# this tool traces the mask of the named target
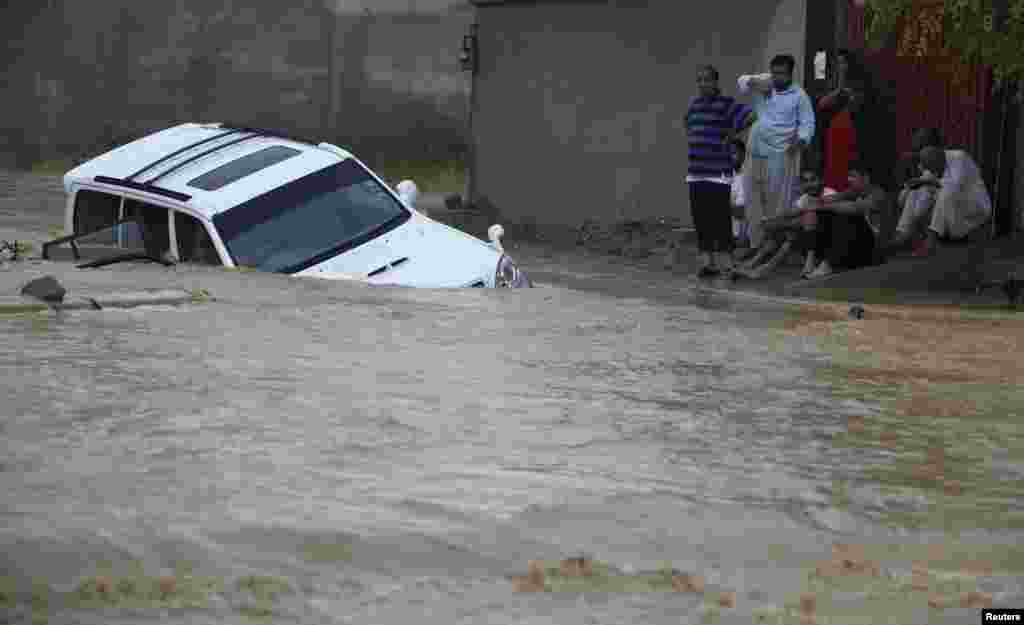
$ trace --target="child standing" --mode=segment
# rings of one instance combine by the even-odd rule
[[[744,167],[746,156],[745,144],[739,139],[732,141],[733,151],[733,178],[731,187],[731,203],[733,219],[733,233],[736,241],[737,259],[748,257],[751,250],[750,243],[750,228],[745,216]]]

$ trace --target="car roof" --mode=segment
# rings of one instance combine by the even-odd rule
[[[277,133],[213,124],[184,123],[151,134],[116,148],[77,166],[64,176],[64,185],[68,192],[80,185],[103,185],[95,180],[97,176],[143,183],[151,181],[163,191],[191,196],[184,204],[196,212],[208,218],[298,178],[353,157],[349,152],[333,146],[292,139]],[[192,180],[221,166],[271,146],[286,146],[301,153],[252,173],[214,190],[209,191],[187,184]],[[128,189],[114,185],[107,190],[125,193]]]

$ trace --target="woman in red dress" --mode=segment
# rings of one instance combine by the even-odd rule
[[[820,98],[817,103],[818,116],[821,121],[821,146],[824,165],[824,182],[826,186],[841,192],[848,188],[848,167],[850,162],[858,158],[856,125],[854,118],[854,111],[859,110],[865,94],[868,75],[865,65],[854,51],[840,48],[836,56],[836,89]],[[851,102],[855,93],[861,96],[855,102]]]
[[[850,82],[839,94],[822,97],[818,104],[820,111],[833,113],[827,129],[824,144],[824,181],[825,185],[839,192],[846,191],[849,185],[848,179],[849,163],[858,160],[858,140],[854,116],[859,111],[863,96],[863,92],[859,85]]]

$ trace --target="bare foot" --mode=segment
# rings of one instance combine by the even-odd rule
[[[825,277],[831,275],[833,271],[830,265],[827,261],[822,261],[822,263],[812,272],[806,276],[810,279],[813,279]]]
[[[815,258],[809,255],[805,263],[801,273],[801,277],[806,277],[812,272],[813,272],[816,266]]]

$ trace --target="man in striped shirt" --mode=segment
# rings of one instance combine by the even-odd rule
[[[750,124],[751,109],[732,97],[722,95],[718,86],[719,74],[713,66],[707,65],[698,69],[697,83],[699,95],[691,101],[686,116],[686,129],[689,146],[689,162],[686,180],[688,184],[692,217],[698,238],[698,260],[700,275],[705,277],[731,268],[734,243],[732,228],[731,189],[734,168],[731,141],[737,132]]]

